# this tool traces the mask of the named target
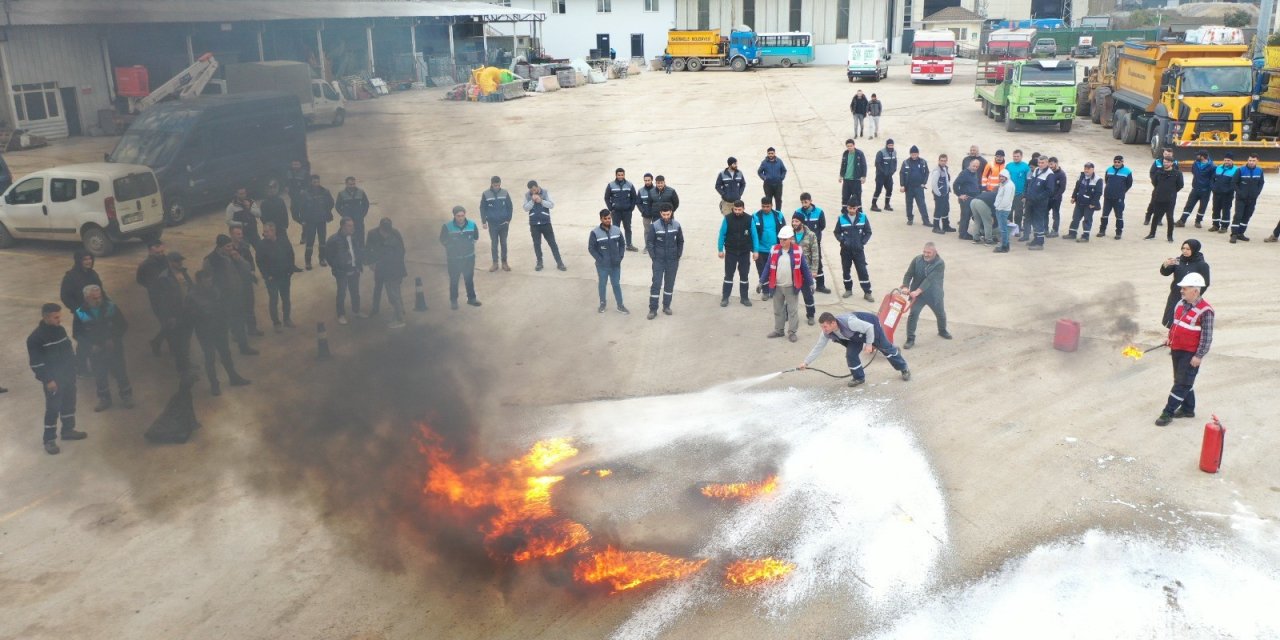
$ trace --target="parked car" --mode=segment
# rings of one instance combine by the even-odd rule
[[[106,160],[112,162],[146,165],[155,171],[161,189],[166,223],[174,226],[185,221],[193,207],[230,201],[236,188],[245,186],[259,192],[272,177],[282,181],[292,160],[300,160],[307,165],[306,124],[297,96],[280,92],[258,92],[205,97],[159,104],[147,110],[131,124]]]
[[[1086,45],[1082,44],[1073,47],[1070,53],[1072,58],[1086,58],[1097,57],[1099,54],[1099,48],[1095,45]]]
[[[6,190],[0,202],[0,248],[12,247],[18,239],[30,239],[82,242],[87,251],[97,257],[109,255],[118,243],[135,238],[147,240],[160,237],[164,227],[164,212],[156,176],[147,166],[103,162],[62,166],[35,172],[26,176]]]
[[[1047,57],[1056,58],[1057,54],[1057,46],[1056,41],[1052,38],[1038,38],[1035,43],[1032,50],[1032,57]]]

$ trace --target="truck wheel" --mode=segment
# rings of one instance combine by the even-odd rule
[[[16,240],[4,225],[0,222],[0,249],[13,247],[16,243]]]
[[[999,107],[993,104],[992,107],[993,119],[997,122],[1007,122],[1007,107]]]
[[[848,78],[848,82],[852,83],[856,80],[851,76],[849,77]]]
[[[1162,148],[1164,143],[1164,139],[1160,132],[1158,130],[1151,135],[1150,146],[1152,157],[1157,159],[1162,157]]]
[[[1066,133],[1071,131],[1073,124],[1073,119],[1061,121],[1059,125],[1061,132]]]
[[[785,58],[780,61],[781,66],[785,68],[789,68],[792,66],[792,62],[789,59]]]
[[[736,72],[742,72],[746,70],[748,66],[746,61],[744,58],[738,57],[739,58],[734,58],[730,65],[732,70]]]
[[[1005,127],[1006,131],[1011,132],[1015,131],[1017,124],[1015,119],[1007,114],[1006,113],[1005,122]]]
[[[332,124],[334,126],[342,126],[345,121],[345,109],[338,109],[335,114]]]
[[[86,250],[95,257],[104,257],[110,255],[114,249],[114,243],[108,236],[105,230],[95,225],[88,225],[81,232],[82,242]]]
[[[673,71],[681,72],[686,70],[686,60],[683,58],[675,58],[672,62],[672,67]]]
[[[1114,117],[1112,131],[1113,139],[1120,140],[1122,136],[1125,123],[1127,121],[1128,115],[1127,111],[1122,110],[1114,113],[1113,116]]]
[[[690,58],[687,62],[687,70],[693,72],[701,71],[703,69],[703,65],[702,61],[698,58]]]
[[[165,224],[168,226],[175,226],[183,224],[186,221],[188,213],[186,204],[181,196],[176,194],[172,194],[163,197],[162,201],[165,203]]]
[[[1138,143],[1141,127],[1140,123],[1133,115],[1129,115],[1126,119],[1125,126],[1121,139],[1124,144],[1134,144]]]
[[[1089,116],[1092,123],[1095,124],[1101,124],[1101,112],[1097,109],[1093,109],[1091,104]]]

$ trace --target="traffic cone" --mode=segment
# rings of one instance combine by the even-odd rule
[[[427,311],[427,305],[423,288],[422,277],[415,277],[415,311],[420,312]]]
[[[317,344],[318,350],[317,354],[319,360],[326,360],[330,358],[331,354],[327,337],[327,330],[324,322],[317,322]]]

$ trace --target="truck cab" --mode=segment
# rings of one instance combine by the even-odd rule
[[[1242,58],[1230,59],[1196,58],[1188,59],[1174,58],[1160,76],[1160,100],[1154,110],[1154,118],[1150,125],[1150,143],[1154,154],[1174,142],[1239,142],[1248,138],[1253,126],[1248,117],[1253,93],[1253,71],[1249,61]]]
[[[1070,60],[1051,60],[1018,61],[1001,63],[1005,68],[1002,73],[1003,81],[995,85],[990,85],[982,81],[981,75],[975,89],[975,100],[981,103],[985,115],[1005,124],[1006,131],[1014,131],[1018,125],[1057,125],[1063,133],[1071,130],[1076,108],[1076,64]]]
[[[302,104],[304,116],[307,120],[308,125],[325,124],[340,126],[345,122],[346,103],[337,82],[327,82],[317,79],[311,79],[311,88],[313,100],[309,108],[307,104]]]

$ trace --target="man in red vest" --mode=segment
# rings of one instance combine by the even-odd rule
[[[804,258],[801,248],[794,243],[794,233],[791,227],[783,227],[778,233],[779,244],[773,246],[768,257],[762,279],[762,285],[764,294],[773,298],[775,330],[766,337],[777,338],[786,335],[791,342],[799,340],[796,334],[799,323],[799,293],[812,285],[813,281],[808,262]]]
[[[1165,426],[1171,423],[1173,418],[1191,418],[1195,416],[1194,382],[1203,359],[1209,350],[1212,342],[1214,310],[1200,295],[1206,284],[1202,274],[1189,272],[1178,284],[1181,289],[1182,299],[1174,310],[1173,320],[1166,343],[1170,348],[1174,372],[1174,383],[1164,410],[1155,422],[1156,426]]]

